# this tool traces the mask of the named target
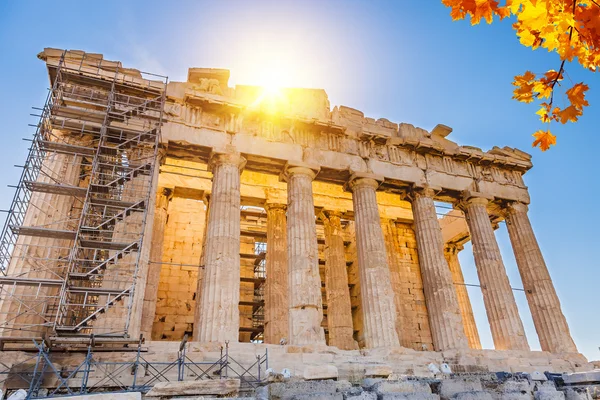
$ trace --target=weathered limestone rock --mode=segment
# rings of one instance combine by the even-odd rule
[[[456,378],[452,379],[445,379],[441,381],[439,388],[439,394],[442,399],[447,399],[454,398],[457,394],[465,392],[479,392],[483,390],[481,382],[478,378],[470,379],[465,379]]]
[[[265,207],[267,214],[267,242],[265,296],[264,337],[264,342],[278,344],[282,338],[288,339],[289,330],[288,270],[286,209],[285,205],[268,203]]]
[[[396,312],[394,302],[394,293],[391,286],[391,280],[387,257],[376,196],[376,190],[379,185],[378,181],[372,176],[362,174],[353,176],[348,185],[353,194],[353,200],[356,228],[356,238],[361,288],[361,297],[365,335],[365,344],[367,348],[390,346],[399,346],[399,341],[396,329]]]
[[[443,245],[440,227],[437,218],[433,199],[434,191],[428,188],[421,190],[415,190],[411,193],[415,228],[422,274],[433,339],[436,350],[461,349],[468,348],[468,343],[465,333],[456,293],[452,280],[452,276],[443,252]]]
[[[373,386],[373,390],[379,395],[389,394],[394,393],[424,393],[429,394],[432,392],[430,386],[426,382],[420,381],[405,380],[401,381],[382,381],[377,383]]]
[[[169,200],[172,193],[171,189],[164,188],[157,190],[155,211],[152,226],[152,237],[147,278],[144,296],[141,323],[141,332],[146,339],[151,339],[152,331],[156,309],[160,276],[162,265],[163,246],[165,229],[167,221]]]
[[[202,342],[219,341],[238,341],[239,315],[238,305],[240,293],[240,257],[239,253],[240,245],[240,171],[246,160],[238,154],[232,153],[213,154],[210,165],[213,173],[213,179],[210,210],[208,218],[204,260],[205,264],[201,301],[197,304],[200,325],[195,330],[194,335],[195,339]]]
[[[317,241],[312,182],[316,175],[314,170],[308,166],[299,164],[294,165],[289,164],[283,176],[287,182],[288,190],[287,230],[288,242],[289,294],[289,345],[325,344],[325,338],[321,322],[323,318],[322,307],[321,284],[318,261],[318,246]]]
[[[319,366],[306,366],[304,370],[303,376],[305,380],[315,380],[338,379],[338,370],[336,366],[332,365],[321,365]]]
[[[565,316],[562,312],[560,303],[527,214],[528,207],[523,203],[514,202],[509,204],[507,211],[507,227],[522,281],[542,350],[555,353],[570,352],[578,352],[571,335]]]
[[[325,234],[326,256],[325,274],[327,307],[327,318],[329,337],[328,345],[337,347],[344,350],[358,349],[358,345],[353,338],[353,328],[350,295],[348,285],[348,278],[345,255],[344,240],[339,213],[333,212],[327,212],[324,222],[325,226]]]
[[[210,380],[184,381],[168,382],[157,382],[145,396],[151,398],[155,397],[178,396],[207,395],[232,396],[237,395],[240,387],[240,379],[212,379]]]
[[[453,281],[455,288],[463,322],[465,332],[470,348],[475,349],[481,349],[481,344],[472,308],[467,289],[464,283],[464,278],[458,257],[458,253],[463,247],[455,244],[450,244],[445,247],[444,252],[447,261],[451,272]]]
[[[469,193],[465,202],[461,205],[465,212],[472,240],[474,257],[490,327],[496,350],[530,350],[525,334],[523,325],[519,315],[516,303],[489,217],[487,210],[488,199]]]

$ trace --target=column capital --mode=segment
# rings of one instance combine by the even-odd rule
[[[280,176],[281,181],[287,182],[290,177],[297,174],[308,175],[313,181],[318,174],[321,168],[317,165],[298,161],[288,161],[284,167],[283,171]]]
[[[328,218],[333,217],[341,218],[342,217],[344,213],[342,211],[336,210],[323,210],[323,214]]]
[[[241,153],[233,152],[224,153],[226,152],[212,152],[208,164],[208,170],[212,172],[214,168],[219,165],[233,165],[238,167],[240,172],[243,170],[246,164],[246,159],[239,154]]]
[[[529,208],[527,204],[521,202],[515,201],[511,201],[513,202],[508,202],[506,205],[506,211],[510,213],[511,212],[520,212],[527,213]]]
[[[470,191],[463,191],[461,197],[454,205],[454,207],[461,210],[465,212],[468,207],[475,204],[482,205],[487,207],[490,202],[494,199],[494,197],[480,192]]]
[[[370,173],[360,172],[353,172],[347,182],[344,186],[344,190],[347,191],[353,192],[355,188],[364,187],[371,187],[376,190],[378,189],[381,184],[384,180],[383,176]]]
[[[417,198],[421,198],[425,197],[434,199],[433,198],[443,189],[440,187],[429,185],[425,185],[421,186],[413,186],[406,190],[401,196],[403,200],[413,201]]]
[[[287,208],[287,204],[278,203],[272,202],[265,202],[264,207],[265,210],[268,211],[272,210],[276,210],[280,209],[285,211]]]
[[[464,246],[462,244],[454,243],[445,243],[444,248],[444,252],[446,253],[457,254],[464,249]]]

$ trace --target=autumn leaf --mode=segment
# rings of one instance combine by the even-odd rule
[[[558,114],[560,118],[560,123],[565,124],[570,121],[575,123],[578,119],[578,117],[582,115],[582,113],[581,109],[576,108],[575,106],[571,105],[566,108],[558,113]]]
[[[556,136],[549,131],[545,131],[539,130],[532,135],[537,139],[533,142],[533,147],[539,147],[543,151],[547,151],[551,145],[556,145]]]
[[[566,91],[566,96],[567,94],[569,100],[574,107],[581,109],[585,106],[588,106],[589,104],[587,100],[585,100],[585,92],[590,88],[586,84],[578,83],[573,86],[573,87]]]

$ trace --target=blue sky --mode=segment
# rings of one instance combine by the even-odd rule
[[[575,65],[567,65],[568,76],[574,83],[584,81],[590,85],[588,98],[591,105],[577,124],[553,127],[559,145],[544,154],[531,146],[533,132],[544,127],[534,114],[537,107],[511,101],[513,76],[528,70],[542,72],[560,65],[558,57],[543,50],[533,51],[520,45],[508,21],[472,27],[467,21],[452,22],[447,9],[438,1],[199,1],[162,3],[150,1],[111,1],[99,2],[61,1],[45,2],[13,0],[0,2],[0,73],[1,77],[0,115],[2,136],[0,187],[18,183],[19,170],[11,166],[24,163],[27,143],[21,140],[34,132],[27,124],[36,122],[30,106],[42,106],[48,85],[45,67],[35,56],[45,47],[69,48],[101,53],[107,58],[141,70],[168,75],[171,80],[185,80],[188,66],[231,68],[231,83],[261,83],[261,71],[290,70],[279,79],[294,86],[325,88],[333,105],[341,104],[362,110],[370,117],[384,117],[395,122],[406,122],[431,130],[438,122],[454,127],[450,138],[461,144],[488,149],[495,145],[517,147],[533,154],[534,168],[524,176],[532,197],[530,216],[579,350],[590,359],[600,360],[600,316],[597,291],[600,280],[597,233],[600,220],[597,211],[599,162],[600,82],[595,75]],[[496,232],[512,286],[522,287],[505,227]],[[484,348],[493,347],[479,288],[469,288]],[[515,293],[532,349],[540,349],[523,292]],[[460,256],[467,283],[477,283],[471,248],[467,246]],[[0,208],[8,209],[14,189],[0,190]]]

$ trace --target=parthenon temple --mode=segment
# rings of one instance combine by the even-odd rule
[[[99,341],[137,340],[141,336],[154,354],[172,351],[184,337],[204,353],[214,343],[245,351],[268,348],[275,367],[325,362],[339,365],[381,353],[399,373],[426,367],[428,360],[451,360],[451,365],[523,371],[538,366],[572,371],[588,362],[577,350],[528,215],[530,197],[522,176],[532,167],[531,156],[517,149],[499,146],[487,151],[451,141],[452,128],[439,124],[430,131],[408,124],[370,118],[354,108],[331,105],[324,89],[282,89],[270,92],[255,86],[228,86],[228,69],[189,68],[185,83],[141,72],[96,54],[47,48],[37,56],[47,65],[51,87],[1,239],[0,334],[5,355],[10,347],[38,337],[56,343],[92,337]],[[542,352],[531,351],[494,232],[504,220]],[[494,350],[483,350],[458,256],[470,240]],[[311,362],[305,354],[318,353]]]

